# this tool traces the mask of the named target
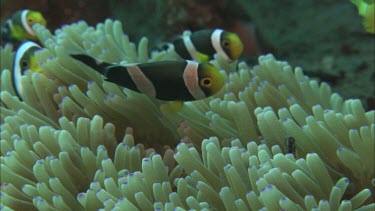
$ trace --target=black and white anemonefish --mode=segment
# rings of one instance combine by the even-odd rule
[[[240,39],[237,34],[225,31],[221,29],[209,30],[211,29],[205,29],[194,32],[189,36],[184,35],[180,38],[174,41],[173,44],[175,48],[176,53],[184,59],[190,60],[194,60],[200,62],[207,62],[212,59],[215,53],[220,54],[226,61],[230,62],[238,59],[241,55],[243,51],[243,45]]]
[[[17,11],[13,14],[11,19],[6,20],[5,22],[1,23],[1,36],[4,41],[15,42],[21,42],[25,40],[31,40],[36,41],[37,39],[36,35],[32,28],[33,24],[38,23],[46,27],[46,21],[41,13],[37,11],[30,10],[24,9],[26,10],[21,10]]]
[[[123,65],[115,64],[111,64],[103,62],[99,63],[92,57],[85,55],[70,55],[74,58],[84,63],[92,68],[106,77],[106,80],[140,93],[144,94],[151,98],[158,99],[164,101],[191,101],[205,98],[211,96],[220,91],[224,84],[224,77],[216,67],[210,63],[200,63],[188,60],[166,61]]]
[[[21,78],[25,71],[28,70],[35,72],[41,72],[41,69],[39,63],[36,58],[35,55],[35,51],[36,51],[42,48],[37,44],[31,41],[28,41],[19,46],[17,50],[14,62],[13,75],[13,81],[16,91],[19,96],[22,96],[23,88],[22,90]]]

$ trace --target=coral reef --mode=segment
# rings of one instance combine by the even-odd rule
[[[213,97],[198,101],[187,102],[181,111],[174,114],[162,113],[159,108],[160,102],[105,81],[94,70],[70,57],[70,53],[85,53],[107,62],[128,63],[168,60],[178,58],[172,47],[164,51],[148,51],[148,38],[142,38],[137,45],[129,41],[119,21],[107,20],[93,28],[83,21],[68,25],[52,33],[40,25],[33,27],[45,48],[35,53],[45,74],[28,72],[20,79],[25,90],[22,100],[17,96],[12,84],[13,50],[9,45],[1,48],[1,195],[1,202],[3,210],[49,210],[53,209],[70,210],[138,210],[151,210],[155,209],[176,210],[194,209],[199,210],[312,210],[374,210],[374,164],[375,114],[373,110],[366,112],[358,99],[345,100],[338,94],[332,92],[328,84],[315,81],[304,75],[301,67],[292,68],[287,62],[277,60],[271,55],[259,56],[258,65],[251,67],[243,62],[228,63],[217,54],[212,63],[221,69],[227,82],[222,91]],[[286,153],[284,139],[291,135],[296,141],[296,156]]]

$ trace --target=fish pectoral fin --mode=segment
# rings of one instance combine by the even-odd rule
[[[210,60],[210,56],[203,53],[197,51],[196,54],[197,52],[198,59],[199,61],[197,62],[208,62]]]
[[[172,114],[176,113],[182,109],[184,104],[183,101],[174,101],[170,102],[163,104],[160,105],[160,109],[163,113],[168,114]]]

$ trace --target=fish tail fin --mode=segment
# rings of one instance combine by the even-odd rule
[[[375,33],[375,8],[374,10],[375,5],[374,4],[375,0],[368,0],[367,2],[363,0],[351,0],[351,2],[357,6],[358,12],[360,16],[364,17],[364,19],[363,24],[366,31],[373,34]]]
[[[102,62],[90,56],[82,54],[76,54],[74,55],[70,55],[70,56],[79,61],[85,64],[103,75],[107,76],[107,71],[108,67],[112,66],[113,65],[108,63]]]
[[[363,16],[367,13],[366,12],[368,5],[365,1],[361,0],[351,0],[351,2],[357,6],[358,11],[359,15]]]
[[[1,35],[1,39],[6,42],[12,41],[11,38],[11,37],[10,20],[5,20],[7,21],[2,21],[0,25]]]
[[[364,26],[365,30],[369,33],[375,34],[375,5],[373,4],[371,4],[368,8],[364,17]]]

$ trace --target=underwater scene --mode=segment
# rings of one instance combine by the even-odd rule
[[[167,211],[198,210],[254,210],[375,211],[375,43],[374,0],[185,0],[38,0],[28,1],[0,0],[1,11],[0,70],[1,74],[0,97],[1,134],[0,149],[0,210],[73,210],[130,210],[163,210]]]

